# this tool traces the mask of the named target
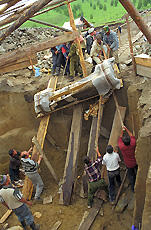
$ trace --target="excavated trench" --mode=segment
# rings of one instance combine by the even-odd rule
[[[151,133],[150,129],[151,117],[150,102],[149,98],[151,93],[150,80],[138,77],[134,77],[130,67],[130,70],[121,74],[124,82],[124,87],[116,91],[116,95],[120,106],[127,106],[125,124],[130,130],[134,130],[137,139],[136,158],[139,165],[136,183],[135,199],[131,199],[132,195],[128,186],[128,181],[126,181],[121,197],[127,196],[128,204],[131,203],[131,207],[129,205],[120,212],[113,211],[108,203],[103,204],[104,214],[102,218],[99,214],[91,228],[91,230],[103,229],[110,230],[120,229],[129,230],[134,222],[136,226],[142,222],[142,217],[146,193],[146,179],[151,158],[150,155],[150,137]],[[38,82],[39,86],[29,90],[20,89],[13,87],[13,91],[10,86],[6,88],[1,85],[0,96],[0,144],[1,148],[0,155],[0,173],[8,173],[8,165],[9,163],[8,150],[13,147],[19,151],[27,150],[31,145],[31,139],[36,134],[40,120],[35,118],[33,97],[34,93],[46,87],[46,79],[44,84]],[[42,215],[40,219],[36,218],[34,219],[41,224],[43,230],[49,229],[59,219],[62,223],[59,229],[62,230],[77,229],[84,213],[87,209],[87,204],[86,199],[79,198],[81,180],[77,180],[77,184],[72,199],[72,203],[68,207],[59,205],[58,187],[52,177],[49,173],[43,161],[41,167],[41,175],[45,185],[45,189],[42,195],[44,197],[51,194],[53,197],[53,203],[48,205],[35,205],[31,208],[33,213],[40,212]],[[64,168],[72,118],[72,108],[52,113],[48,129],[48,134],[53,138],[53,142],[46,138],[44,150],[54,169],[59,179],[62,179]],[[82,157],[86,154],[92,117],[87,121],[83,119],[82,128],[82,132],[78,162],[77,175],[82,175],[83,167]],[[112,95],[104,106],[102,125],[107,131],[111,131],[115,110],[115,105]],[[99,147],[101,152],[105,154],[105,149],[108,142],[107,138],[101,135],[99,139]],[[7,220],[10,226],[18,225],[17,218],[13,215]],[[90,101],[83,104],[84,110],[87,110],[89,105],[95,101]],[[1,217],[7,210],[0,205],[0,209]],[[121,171],[122,176],[124,171],[124,165]]]

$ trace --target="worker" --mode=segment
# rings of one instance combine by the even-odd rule
[[[20,154],[22,154],[14,149],[10,149],[8,153],[9,153],[10,158],[9,169],[9,174],[11,181],[12,184],[17,185],[20,178],[18,177],[20,177],[19,174],[19,169],[21,164],[20,159]]]
[[[108,52],[108,58],[113,57],[115,58],[115,62],[120,70],[119,61],[118,54],[119,42],[118,37],[116,33],[117,32],[115,32],[111,30],[110,29],[108,26],[104,26],[104,29],[105,33],[103,37],[103,41],[106,46],[107,44]]]
[[[99,152],[97,147],[97,155],[98,157],[96,161],[94,162],[92,162],[88,156],[85,156],[84,158],[85,168],[85,172],[88,176],[89,183],[88,184],[88,208],[90,208],[92,207],[94,195],[97,190],[102,187],[104,187],[106,189],[107,186],[106,185],[104,178],[101,178],[101,173],[99,169],[100,163],[101,165],[102,159],[101,154]]]
[[[96,63],[97,64],[101,64],[103,60],[103,43],[101,39],[101,35],[99,33],[98,35],[97,33],[96,38],[93,43],[90,54],[90,55],[92,59],[93,63],[92,73],[94,71]]]
[[[105,165],[107,169],[107,173],[109,182],[109,196],[111,204],[113,205],[115,200],[115,178],[119,187],[121,184],[120,169],[119,162],[121,161],[119,156],[118,153],[113,151],[113,149],[112,145],[108,145],[106,149],[106,153],[103,157],[102,166],[103,164],[102,171],[102,176],[104,179],[105,169]]]
[[[0,202],[6,207],[14,212],[22,226],[24,230],[27,230],[27,226],[31,226],[29,227],[33,230],[38,230],[40,229],[40,225],[39,224],[35,224],[33,216],[30,210],[27,205],[31,206],[33,204],[25,199],[24,199],[22,194],[19,189],[12,186],[10,182],[10,179],[8,175],[0,175]]]
[[[70,81],[74,81],[74,77],[79,73],[81,78],[82,76],[82,69],[80,63],[80,59],[79,57],[77,44],[76,40],[75,40],[71,42],[70,50],[69,53],[68,58],[70,58]]]
[[[88,31],[88,35],[86,37],[86,46],[87,52],[90,56],[90,53],[94,39],[94,37],[95,33],[96,33],[94,28],[90,28]]]
[[[57,57],[56,72],[56,76],[59,76],[60,74],[61,66],[65,67],[63,66],[65,66],[65,61],[64,56],[62,52],[62,50],[63,44],[56,46],[57,52],[56,50]]]
[[[58,54],[57,56],[58,52],[56,47],[52,47],[51,49],[52,57],[53,66],[52,67],[52,75],[55,76],[56,74],[57,60],[57,58]]]
[[[128,170],[128,175],[131,186],[132,193],[133,191],[134,193],[134,189],[136,177],[138,166],[136,161],[135,154],[136,141],[135,136],[133,136],[131,132],[125,127],[127,126],[123,126],[121,132],[118,142],[119,149],[120,149],[123,156],[124,162]],[[126,131],[126,133],[124,136],[124,131]]]
[[[34,201],[36,202],[40,202],[41,204],[42,200],[40,197],[40,196],[43,190],[44,185],[41,177],[38,172],[38,168],[42,159],[42,157],[40,154],[38,162],[35,162],[35,161],[31,159],[30,155],[30,151],[25,151],[21,153],[21,163],[23,168],[25,172],[25,175],[31,180],[33,184],[36,188],[35,196],[34,197]]]

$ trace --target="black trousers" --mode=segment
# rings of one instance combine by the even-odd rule
[[[131,189],[134,193],[134,188],[135,184],[137,171],[138,167],[138,165],[134,166],[136,167],[130,168],[127,167],[128,171],[128,177],[131,185]]]

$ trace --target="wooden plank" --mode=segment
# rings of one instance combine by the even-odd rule
[[[137,74],[142,76],[145,77],[151,78],[151,67],[144,66],[137,64],[136,67]]]
[[[58,179],[56,174],[52,166],[48,160],[46,156],[41,148],[41,147],[37,139],[35,138],[37,137],[33,137],[32,141],[35,145],[41,156],[42,154],[43,158],[43,159],[50,172],[57,183],[58,183]]]
[[[59,202],[60,204],[69,205],[71,200],[72,191],[74,184],[74,183],[76,176],[77,159],[79,151],[81,134],[82,120],[82,113],[83,109],[82,104],[80,104],[73,107],[73,116],[70,134],[68,148],[65,166],[64,171],[63,181],[62,188],[62,192],[60,195],[60,200]]]
[[[121,131],[121,122],[119,122],[120,118],[119,119],[119,114],[117,110],[116,108],[116,110],[113,122],[112,129],[111,131],[109,140],[108,144],[114,146],[112,147],[116,147],[118,145],[118,141],[119,135]],[[119,110],[121,115],[122,120],[124,120],[125,115],[126,111],[126,107],[123,107],[119,106]]]
[[[135,56],[135,60],[136,64],[138,64],[142,66],[151,67],[151,58],[148,54],[148,57],[144,57],[143,59],[143,57],[139,57]]]
[[[95,219],[98,214],[103,203],[103,201],[101,200],[97,200],[97,205],[95,207],[91,208],[89,214],[86,218],[85,220],[78,229],[79,230],[89,230],[93,223]]]
[[[0,68],[0,74],[5,73],[12,72],[18,70],[20,70],[26,68],[31,65],[31,64],[30,60],[26,61],[25,61],[21,63],[13,64],[14,65],[9,64],[9,66]],[[32,64],[37,64],[37,57],[36,59],[32,59]]]
[[[0,220],[0,224],[4,223],[5,221],[9,216],[12,212],[12,210],[7,210],[7,211]]]
[[[61,221],[57,221],[54,225],[50,230],[55,230],[59,229],[60,225],[61,227],[62,222]]]
[[[28,57],[31,56],[36,53],[50,48],[67,42],[72,41],[79,36],[79,32],[77,31],[73,32],[68,32],[63,35],[56,37],[55,39],[53,38],[50,39],[42,42],[36,43],[35,44],[24,48],[16,49],[17,50],[10,52],[4,54],[6,55],[1,55],[0,58],[0,67],[7,65],[12,62],[25,57],[28,56]]]
[[[20,63],[21,63],[25,61],[29,61],[31,59],[32,60],[37,59],[37,55],[35,54],[31,55],[33,56],[27,57],[27,56],[20,59],[18,59],[12,62],[7,65],[4,66],[7,67]]]
[[[92,120],[90,132],[89,137],[88,148],[87,155],[90,159],[94,159],[94,154],[96,150],[95,149],[95,141],[96,137],[97,123],[97,119],[98,121],[97,117],[93,117]]]
[[[43,149],[45,138],[47,131],[48,126],[50,118],[50,114],[42,118],[40,123],[37,135],[37,139],[42,149]],[[27,176],[24,183],[23,192],[22,190],[25,199],[31,199],[31,197],[33,189],[31,181],[30,181]],[[54,90],[56,89],[57,79],[57,77],[52,77],[49,82],[48,84],[48,88],[52,88]],[[34,146],[32,155],[32,159],[36,160],[37,161],[38,159],[37,150],[35,146]]]

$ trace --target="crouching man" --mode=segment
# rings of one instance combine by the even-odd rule
[[[34,219],[32,214],[30,210],[27,205],[31,206],[32,204],[32,203],[24,199],[22,194],[19,189],[14,187],[10,184],[10,180],[9,176],[5,175],[0,175],[0,202],[9,209],[13,209],[12,210],[18,218],[18,219],[23,227],[23,229],[27,230],[27,226],[31,226],[29,227],[33,230],[38,230],[40,229],[40,225],[34,223]]]

